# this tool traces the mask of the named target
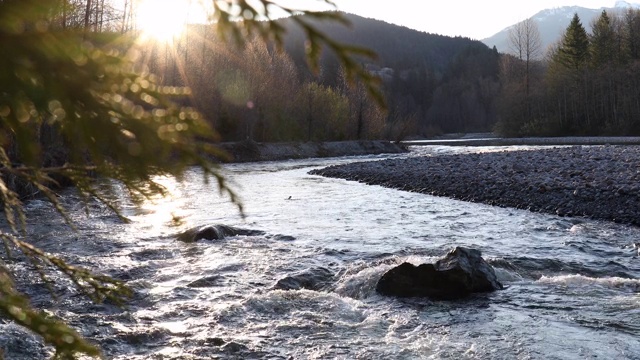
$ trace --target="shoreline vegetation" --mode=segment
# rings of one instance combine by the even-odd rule
[[[230,159],[227,159],[226,163],[234,163],[287,160],[292,159],[336,157],[349,156],[372,155],[391,153],[404,153],[409,151],[405,147],[397,143],[381,140],[340,141],[326,142],[294,142],[272,143],[264,143],[247,140],[248,141],[220,143],[215,145],[230,154]]]
[[[411,146],[451,146],[480,147],[487,146],[496,147],[523,146],[598,146],[621,145],[640,146],[640,137],[538,137],[508,138],[498,137],[489,133],[479,133],[475,134],[450,134],[435,138],[411,140],[396,142],[384,140],[320,141],[296,142],[258,142],[249,140],[234,142],[224,142],[214,144],[230,156],[226,159],[221,159],[221,163],[236,163],[285,160],[294,159],[335,157],[406,153]]]

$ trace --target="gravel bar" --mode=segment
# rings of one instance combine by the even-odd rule
[[[312,174],[345,179],[375,185],[503,207],[509,207],[564,216],[579,216],[640,226],[640,146],[575,146],[559,148],[417,157],[345,164],[311,171]]]

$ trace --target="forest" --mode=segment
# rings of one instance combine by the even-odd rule
[[[291,18],[279,19],[279,26],[286,30],[281,48],[271,41],[265,42],[258,36],[244,41],[244,46],[238,48],[211,25],[193,24],[179,36],[165,41],[137,41],[136,46],[141,64],[164,86],[175,87],[187,86],[191,93],[180,100],[183,105],[191,105],[206,117],[225,141],[251,140],[260,141],[315,141],[361,139],[383,139],[398,140],[410,136],[427,136],[450,132],[489,131],[496,119],[494,102],[500,87],[498,76],[500,54],[477,41],[423,33],[406,28],[348,14],[341,14],[350,25],[311,18],[305,20],[316,27],[329,38],[338,40],[342,43],[373,50],[378,58],[361,57],[361,64],[380,84],[385,100],[383,105],[371,97],[366,86],[350,80],[331,51],[324,48],[318,69],[311,69],[306,59],[305,30],[296,26]],[[120,34],[138,35],[136,1],[128,0],[118,7],[110,0],[74,0],[60,2],[60,11],[50,23],[57,29],[68,31],[84,31],[99,42],[112,44]]]
[[[281,47],[257,35],[243,40],[243,46],[235,46],[211,25],[191,24],[180,35],[171,39],[136,42],[140,63],[165,87],[189,87],[189,93],[179,97],[180,104],[192,106],[204,116],[225,141],[251,140],[260,142],[371,139],[401,140],[407,138],[436,136],[444,133],[495,132],[504,136],[628,135],[640,133],[640,78],[638,74],[640,51],[640,10],[630,9],[622,13],[612,14],[603,13],[593,26],[593,34],[587,34],[577,15],[553,49],[540,49],[538,29],[532,21],[526,20],[511,29],[511,54],[502,54],[478,41],[460,37],[455,38],[421,32],[375,20],[341,13],[350,25],[306,19],[328,37],[344,43],[374,50],[376,59],[361,57],[361,65],[379,82],[385,104],[375,101],[364,86],[350,80],[331,51],[323,51],[318,69],[311,69],[306,60],[305,33],[290,17],[276,22],[285,32]],[[109,0],[73,0],[60,2],[61,9],[53,24],[64,31],[88,31],[96,39],[112,39],[122,34],[137,34],[136,1],[127,0],[117,6]]]
[[[195,106],[209,117],[226,140],[250,139],[258,141],[306,141],[378,138],[397,140],[409,137],[429,137],[446,133],[475,132],[495,132],[501,136],[636,135],[640,133],[640,81],[638,74],[640,47],[640,10],[629,9],[624,12],[610,15],[605,12],[593,24],[593,34],[587,34],[577,15],[555,45],[549,49],[540,49],[538,28],[530,19],[515,25],[511,31],[512,53],[503,54],[469,38],[454,38],[420,32],[375,20],[344,14],[352,25],[347,28],[333,24],[317,24],[322,31],[334,38],[375,50],[378,60],[363,63],[368,70],[380,78],[386,101],[386,109],[381,108],[367,96],[364,90],[345,81],[334,57],[328,54],[323,57],[319,74],[310,71],[304,60],[304,33],[292,27],[285,38],[285,53],[259,41],[252,41],[242,50],[215,48],[215,33],[206,27],[192,26],[191,35],[177,42],[177,52],[182,58],[163,57],[161,48],[151,58],[160,60],[155,66],[158,73],[167,74],[166,81],[192,87]],[[175,71],[183,61],[185,72],[181,76]],[[281,22],[288,29],[290,19]],[[273,89],[282,89],[280,96]]]
[[[318,22],[315,26],[329,37],[351,44],[375,50],[378,61],[363,59],[363,67],[380,79],[386,102],[386,109],[371,99],[363,87],[347,81],[335,57],[327,51],[321,59],[319,72],[311,72],[305,60],[304,31],[291,25],[290,18],[279,21],[287,30],[282,51],[257,39],[249,41],[240,50],[219,40],[215,31],[208,26],[192,25],[187,33],[173,44],[158,44],[146,49],[152,71],[160,76],[164,83],[191,87],[194,106],[209,118],[225,140],[286,141],[317,141],[363,139],[383,139],[398,140],[408,136],[435,135],[445,132],[488,131],[496,116],[493,102],[499,93],[499,54],[478,41],[423,33],[375,20],[344,14],[351,26]]]
[[[610,14],[605,11],[592,23],[593,34],[588,34],[576,13],[564,34],[550,50],[540,49],[538,29],[528,20],[517,25],[510,35],[515,55],[501,55],[500,76],[501,90],[496,102],[498,116],[495,129],[501,134],[508,136],[619,135],[640,135],[640,49],[640,9],[629,9],[621,13]]]
[[[250,41],[244,49],[219,48],[215,32],[204,26],[192,26],[189,33],[177,41],[174,56],[165,49],[155,48],[149,58],[157,60],[152,66],[168,84],[188,85],[193,91],[192,100],[227,140],[284,141],[308,141],[380,138],[396,140],[412,137],[427,137],[448,133],[493,131],[502,136],[635,135],[640,134],[640,86],[638,74],[640,47],[640,10],[630,9],[622,13],[609,15],[605,11],[593,25],[594,34],[587,34],[577,15],[552,49],[540,49],[535,39],[540,37],[534,22],[526,20],[512,28],[512,54],[502,54],[477,41],[424,33],[374,20],[345,14],[352,27],[318,23],[318,27],[330,37],[375,50],[378,60],[364,62],[365,67],[380,79],[386,102],[385,110],[369,98],[363,88],[346,83],[334,56],[327,54],[322,57],[320,73],[310,71],[304,59],[304,32],[292,27],[285,38],[284,53],[260,41]],[[290,20],[284,19],[281,25],[290,28]]]

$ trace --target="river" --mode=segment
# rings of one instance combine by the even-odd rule
[[[226,165],[225,173],[242,199],[246,218],[212,185],[206,185],[197,171],[190,172],[184,183],[163,179],[173,196],[136,207],[123,200],[121,206],[132,223],[124,223],[99,204],[89,204],[89,214],[71,189],[61,195],[79,230],[71,232],[49,204],[36,199],[27,204],[30,236],[37,245],[76,264],[93,268],[127,282],[136,292],[125,310],[109,304],[92,305],[60,278],[56,287],[57,301],[51,302],[47,289],[22,261],[12,261],[8,264],[20,273],[18,282],[34,303],[62,317],[103,349],[107,359],[500,359],[640,359],[640,228],[578,218],[566,218],[470,203],[307,174],[310,170],[338,163],[394,157],[433,155],[454,152],[489,151],[493,148],[415,147],[410,154],[332,159],[318,159]],[[457,245],[477,248],[494,268],[506,289],[453,302],[381,297],[375,291],[376,280],[388,269],[407,260],[415,264],[434,261]],[[0,320],[0,345],[7,359],[41,359],[51,354],[37,339],[17,326]],[[264,231],[264,235],[233,237],[218,241],[205,240],[189,244],[177,242],[176,235],[188,228],[209,224],[221,224]],[[288,276],[321,267],[334,275],[323,290],[274,290],[277,281]]]

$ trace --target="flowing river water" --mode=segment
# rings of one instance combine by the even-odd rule
[[[170,179],[164,180],[173,196],[135,208],[123,201],[124,214],[133,221],[126,225],[102,206],[90,203],[88,214],[71,189],[61,194],[79,230],[71,232],[48,203],[37,200],[27,203],[30,236],[39,246],[76,264],[93,268],[127,282],[136,292],[125,310],[109,304],[93,305],[59,278],[55,291],[58,299],[52,303],[47,289],[23,261],[8,262],[20,275],[17,281],[34,303],[62,317],[102,348],[107,359],[495,359],[640,359],[640,228],[579,218],[566,218],[471,203],[310,175],[309,170],[339,163],[391,157],[371,156],[354,158],[318,159],[226,165],[224,171],[241,196],[246,218],[195,171],[181,185]],[[375,283],[386,270],[405,261],[416,264],[433,261],[458,245],[479,249],[495,270],[506,289],[453,302],[382,297],[375,292]],[[40,359],[51,354],[37,339],[12,323],[0,321],[0,345],[7,359]],[[219,224],[264,231],[264,235],[231,237],[223,240],[180,243],[175,236],[191,226]],[[273,287],[281,278],[320,268],[332,275],[323,290],[278,290]],[[421,147],[401,156],[436,155],[440,153],[490,150],[486,148]],[[181,224],[171,220],[180,216]]]

